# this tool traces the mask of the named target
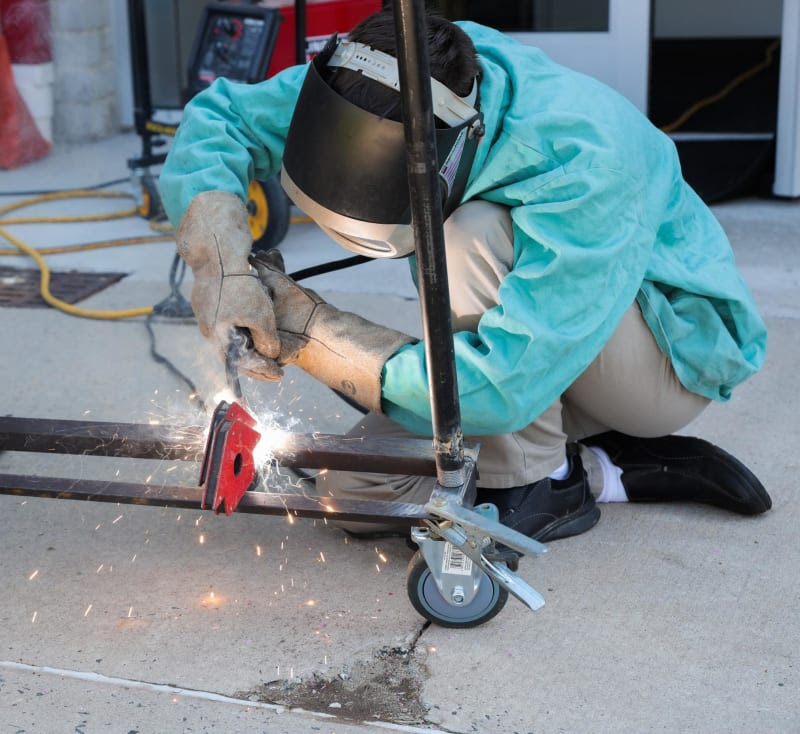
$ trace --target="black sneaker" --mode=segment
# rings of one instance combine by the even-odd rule
[[[487,502],[495,504],[499,511],[499,519],[501,523],[540,542],[546,542],[579,534],[590,530],[599,520],[600,512],[590,491],[580,457],[575,453],[568,457],[570,464],[570,474],[564,481],[546,478],[527,485],[508,489],[477,489],[476,505]]]
[[[772,502],[763,485],[747,467],[734,457],[711,443],[694,437],[672,435],[658,438],[639,438],[612,431],[580,440],[587,447],[595,446],[606,452],[614,464],[622,470],[622,484],[631,502],[647,502],[690,501],[712,505],[744,515],[757,515],[771,508]]]

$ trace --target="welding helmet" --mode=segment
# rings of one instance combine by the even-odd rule
[[[402,123],[372,113],[348,101],[329,85],[327,67],[340,67],[356,71],[399,92],[398,66],[394,57],[361,44],[337,39],[334,35],[325,48],[311,63],[299,95],[286,140],[281,173],[281,183],[295,204],[318,223],[321,228],[346,249],[373,258],[403,257],[414,253],[415,245],[411,222],[404,128]],[[434,114],[438,118],[435,132],[443,213],[445,219],[460,204],[479,139],[483,132],[482,114],[478,112],[478,85],[476,79],[469,96],[461,98],[436,79],[431,79]]]

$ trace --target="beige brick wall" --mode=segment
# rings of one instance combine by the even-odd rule
[[[102,139],[119,131],[119,118],[117,110],[116,77],[111,28],[110,6],[107,0],[50,0],[54,74],[54,109],[53,130],[55,142],[82,142]]]

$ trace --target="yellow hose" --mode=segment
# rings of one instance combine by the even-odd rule
[[[73,191],[55,192],[32,197],[0,207],[0,217],[9,212],[13,211],[40,203],[71,198],[133,198],[130,194],[119,192],[104,192],[78,189]],[[100,215],[90,215],[46,217],[4,218],[0,221],[3,225],[41,223],[65,223],[102,221],[129,217],[138,213],[135,207],[131,209]]]
[[[677,130],[696,114],[703,109],[717,103],[729,95],[733,90],[746,81],[754,77],[769,67],[773,62],[775,53],[780,45],[780,41],[776,40],[769,45],[765,51],[765,59],[736,77],[727,84],[718,92],[700,100],[692,105],[670,124],[661,127],[662,132],[671,133]]]
[[[52,306],[68,314],[87,318],[115,320],[151,314],[153,310],[153,306],[115,311],[104,311],[77,307],[53,296],[49,289],[50,277],[50,272],[44,260],[39,253],[0,227],[0,234],[26,254],[35,260],[41,272],[40,293],[43,299]]]
[[[39,248],[35,251],[42,255],[48,255],[71,254],[79,252],[113,248],[138,244],[147,244],[167,241],[173,239],[171,232],[161,235],[151,235],[100,241],[89,243]],[[19,249],[0,249],[0,256],[16,256],[20,254]],[[5,224],[4,220],[0,223]]]
[[[110,320],[116,320],[148,315],[153,312],[153,306],[120,310],[100,310],[83,308],[75,306],[55,297],[50,290],[50,271],[41,254],[57,254],[133,244],[156,242],[168,239],[168,233],[147,237],[139,237],[84,244],[50,248],[36,249],[29,246],[8,232],[4,226],[0,226],[0,235],[13,245],[17,250],[0,250],[0,255],[15,255],[21,252],[31,257],[36,263],[41,273],[40,293],[45,302],[57,309],[71,315],[87,318]],[[90,190],[75,190],[40,195],[0,207],[0,217],[12,211],[43,202],[71,198],[133,198],[130,194],[118,192],[102,192]],[[102,215],[89,215],[49,217],[17,217],[0,219],[0,225],[42,223],[66,223],[103,221],[130,217],[137,214],[137,208]]]

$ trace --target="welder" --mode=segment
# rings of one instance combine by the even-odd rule
[[[556,64],[541,51],[474,22],[450,22],[431,13],[427,25],[459,398],[464,436],[480,442],[477,501],[497,504],[502,522],[538,540],[548,541],[588,531],[599,519],[598,501],[683,501],[704,503],[745,515],[756,515],[772,507],[767,491],[744,463],[703,439],[678,434],[713,401],[727,402],[736,386],[759,370],[765,357],[767,332],[735,263],[727,237],[711,212],[682,177],[675,145],[623,97],[597,81]],[[249,330],[254,348],[240,366],[253,379],[280,380],[283,366],[296,365],[368,410],[349,436],[431,436],[431,415],[423,345],[412,337],[335,308],[285,275],[277,253],[253,256],[244,202],[249,181],[278,173],[291,199],[345,249],[375,258],[414,259],[393,15],[387,9],[364,20],[343,42],[335,38],[309,65],[292,67],[261,83],[243,86],[220,79],[189,103],[160,178],[166,211],[177,228],[178,250],[194,272],[193,306],[201,329],[224,356],[232,328]],[[434,478],[329,472],[317,481],[322,495],[425,503],[432,489]],[[350,528],[364,534],[392,529],[377,525]]]

